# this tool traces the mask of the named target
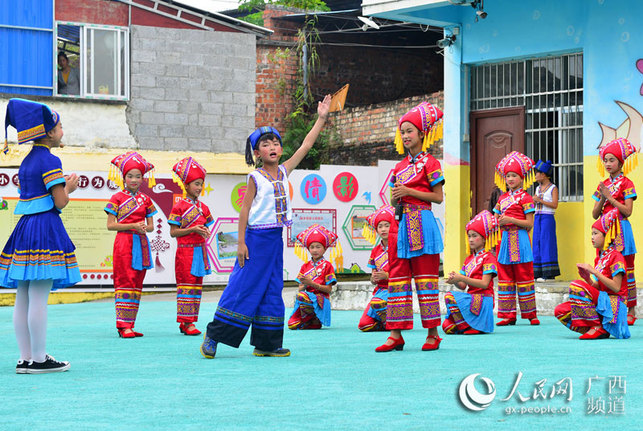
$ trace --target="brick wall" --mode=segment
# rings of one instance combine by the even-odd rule
[[[321,64],[313,78],[312,91],[315,95],[331,94],[348,82],[350,87],[346,102],[347,106],[360,106],[401,99],[420,94],[430,94],[443,89],[443,57],[435,53],[435,49],[396,49],[326,45],[321,45],[317,49]],[[369,44],[369,39],[360,39],[358,43]]]
[[[127,111],[127,123],[141,149],[160,150],[184,150],[244,153],[246,137],[252,132],[255,124],[255,86],[256,52],[255,36],[251,34],[196,30],[160,28],[132,25],[131,30],[131,97]]]
[[[442,107],[442,94],[433,92],[443,89],[443,74],[442,58],[431,50],[409,50],[320,45],[317,49],[320,66],[311,81],[311,93],[318,99],[324,94],[333,93],[346,83],[351,85],[347,99],[347,106],[359,105],[332,117],[336,132],[331,153],[331,163],[340,164],[375,165],[378,159],[399,159],[392,145],[396,120],[410,108],[428,97]],[[301,10],[272,5],[267,5],[263,15],[265,27],[274,31],[272,36],[257,41],[256,105],[255,120],[256,126],[271,125],[283,133],[289,115],[294,109],[293,97],[298,73],[299,61],[296,55],[296,34],[300,24],[275,18],[294,13],[301,13]],[[415,94],[432,95],[410,97]],[[393,101],[374,104],[375,101]],[[358,144],[360,151],[354,151]],[[363,43],[370,42],[364,38]]]
[[[423,101],[427,101],[443,109],[443,91],[427,95],[415,96],[394,101],[351,108],[346,108],[342,111],[331,114],[331,126],[336,132],[331,142],[330,155],[330,164],[347,165],[376,165],[378,160],[394,160],[402,158],[395,150],[393,143],[398,119],[413,107]],[[430,152],[437,158],[442,158],[442,140],[430,148]]]
[[[107,25],[124,26],[128,26],[128,12],[129,8],[126,4],[114,1],[98,0],[56,0],[55,5],[55,19],[58,21],[66,21]]]
[[[294,12],[287,8],[267,5],[263,15],[265,27],[275,31],[271,36],[257,41],[256,78],[256,105],[255,122],[257,127],[271,125],[282,133],[285,129],[286,118],[294,109],[293,97],[296,86],[297,73],[299,62],[295,50],[297,28],[296,24],[286,21],[273,18]]]

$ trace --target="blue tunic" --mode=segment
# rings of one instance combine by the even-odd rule
[[[47,146],[35,143],[32,149],[23,161],[19,169],[20,199],[13,213],[22,215],[7,242],[0,256],[0,286],[8,288],[16,288],[19,281],[42,280],[53,279],[52,290],[68,287],[82,281],[75,254],[75,248],[66,231],[60,217],[60,210],[55,207],[50,188],[58,184],[65,184],[60,159],[52,154]]]

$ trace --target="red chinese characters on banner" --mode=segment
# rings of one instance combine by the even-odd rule
[[[335,177],[333,184],[333,192],[337,199],[342,202],[348,202],[352,200],[357,196],[359,188],[357,178],[352,174],[348,172],[342,172]]]

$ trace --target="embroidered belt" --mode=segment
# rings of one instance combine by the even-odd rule
[[[431,205],[423,205],[409,204],[403,203],[399,205],[403,205],[405,212],[409,211],[420,210],[430,210],[432,209]]]
[[[201,242],[203,243],[185,244],[178,244],[178,248],[186,248],[203,247],[205,244],[205,242]]]
[[[134,235],[142,236],[146,236],[146,234],[142,234],[135,230],[127,230],[123,231],[118,231],[117,233],[131,234]]]
[[[424,249],[424,239],[422,221],[422,210],[431,210],[431,205],[421,205],[403,204],[406,223],[407,235],[409,242],[409,251],[416,251]]]
[[[504,231],[518,231],[522,229],[524,229],[520,227],[515,225],[506,225],[501,227],[501,229]]]

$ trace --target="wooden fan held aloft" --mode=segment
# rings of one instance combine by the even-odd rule
[[[331,100],[329,112],[341,111],[344,107],[349,87],[349,84],[346,84],[333,94]]]

